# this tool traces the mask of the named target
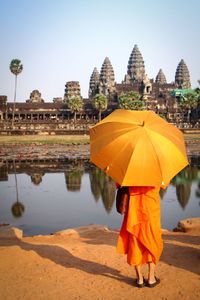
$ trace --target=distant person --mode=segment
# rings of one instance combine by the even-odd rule
[[[128,212],[124,216],[123,223],[120,232],[117,245],[117,252],[123,254],[127,254],[127,263],[135,267],[137,279],[136,282],[137,287],[141,288],[145,286],[150,287],[154,287],[160,283],[160,279],[155,276],[155,268],[160,258],[163,248],[163,243],[161,234],[160,209],[159,187],[140,187],[129,187],[129,192],[130,196]],[[148,276],[145,280],[142,270],[142,265],[148,264]]]

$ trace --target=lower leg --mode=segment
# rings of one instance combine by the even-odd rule
[[[138,282],[139,284],[143,283],[143,275],[141,269],[141,265],[137,265],[136,267],[135,265],[135,268],[137,276]]]
[[[156,281],[155,276],[155,264],[153,262],[149,262],[148,265],[149,269],[148,278],[148,282],[150,283],[154,283]]]

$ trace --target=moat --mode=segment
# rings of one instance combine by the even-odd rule
[[[117,229],[121,226],[122,217],[116,212],[115,205],[115,183],[100,170],[90,163],[88,158],[68,158],[45,160],[23,161],[7,160],[2,163],[0,169],[0,188],[1,192],[0,197],[0,224],[7,223],[23,229],[25,235],[49,234],[62,229],[82,226],[90,224],[102,224],[111,228]],[[191,164],[174,178],[166,190],[161,192],[161,218],[162,228],[173,229],[177,224],[179,220],[191,217],[198,217],[200,214],[200,156],[190,157]]]

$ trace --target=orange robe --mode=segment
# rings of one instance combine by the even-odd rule
[[[148,262],[154,262],[155,264],[159,261],[163,248],[163,243],[161,234],[160,211],[160,205],[159,188],[155,187],[129,187],[130,198],[128,211],[124,218],[122,226],[120,232],[117,245],[117,252],[123,254],[127,254],[127,262],[131,265],[135,265],[144,264]]]

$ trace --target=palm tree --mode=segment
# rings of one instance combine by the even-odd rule
[[[14,102],[12,116],[12,129],[14,124],[15,107],[16,98],[17,84],[17,76],[21,73],[23,69],[23,65],[22,65],[20,60],[18,59],[13,59],[10,64],[10,70],[15,76],[15,80],[14,97]]]
[[[19,218],[23,215],[25,208],[23,204],[24,203],[22,203],[18,201],[14,203],[11,208],[12,213],[14,217]]]
[[[196,89],[195,87],[195,92],[197,95],[197,99],[198,97],[197,102],[197,111],[196,109],[197,116],[197,120],[199,118],[200,106],[200,80],[198,80],[198,83],[199,85]]]
[[[197,92],[196,91],[192,91],[185,94],[180,97],[180,102],[179,104],[181,108],[187,112],[187,121],[189,124],[190,120],[190,114],[192,109],[196,109],[196,108],[198,104],[198,98],[199,96]]]
[[[98,118],[100,122],[101,120],[101,116],[102,112],[106,110],[108,106],[108,99],[102,94],[96,94],[92,100],[92,103],[95,108],[99,111],[99,115]]]
[[[83,99],[79,96],[72,96],[68,98],[67,102],[68,106],[70,109],[74,114],[74,125],[76,122],[76,116],[77,112],[80,112],[82,110],[83,106]]]
[[[11,209],[13,216],[17,218],[21,217],[24,212],[25,208],[23,204],[24,203],[19,202],[18,189],[18,185],[17,180],[16,169],[15,160],[14,158],[13,163],[15,179],[16,195],[16,202],[12,205]]]
[[[123,93],[119,96],[119,108],[130,110],[143,110],[145,105],[144,101],[140,100],[140,94],[136,92],[132,91],[131,92]]]

